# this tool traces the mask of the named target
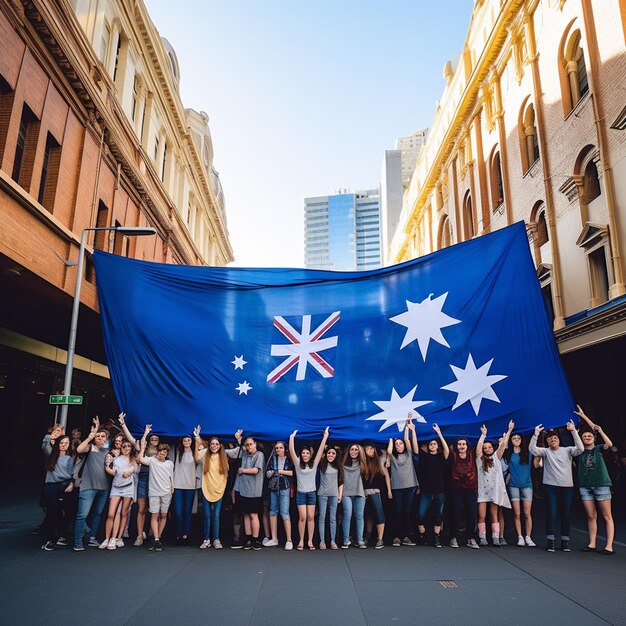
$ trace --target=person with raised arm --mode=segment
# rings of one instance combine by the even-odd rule
[[[290,460],[286,453],[286,444],[282,441],[277,441],[274,445],[272,454],[266,469],[266,474],[270,496],[269,518],[271,538],[267,537],[262,542],[265,547],[278,546],[278,515],[282,518],[286,537],[285,550],[293,550],[293,545],[291,531],[290,504],[291,480],[293,476],[293,468]]]
[[[86,528],[86,522],[88,515],[92,512],[91,530],[88,545],[92,547],[99,547],[99,543],[96,538],[103,510],[107,502],[110,490],[110,481],[105,469],[105,460],[109,451],[105,446],[109,436],[109,432],[101,427],[97,416],[93,421],[89,435],[77,448],[77,454],[85,455],[80,473],[80,491],[74,531],[74,551],[84,551],[83,534]]]
[[[413,460],[413,447],[409,437],[411,432],[416,444],[417,444],[414,427],[411,430],[413,413],[409,412],[407,421],[404,429],[403,438],[390,438],[387,449],[387,463],[390,468],[392,496],[394,504],[395,520],[394,538],[392,543],[393,547],[408,546],[414,546],[415,542],[410,538],[411,526],[410,519],[411,509],[418,481]]]
[[[489,511],[493,546],[499,548],[501,544],[500,539],[500,525],[498,519],[499,507],[511,508],[506,488],[501,461],[509,440],[510,434],[514,427],[514,422],[510,420],[507,432],[503,434],[497,449],[494,449],[493,443],[485,440],[487,433],[486,425],[481,425],[481,434],[476,447],[476,458],[478,482],[478,523],[479,541],[481,546],[489,545],[486,538],[486,523],[487,507],[489,503]]]
[[[434,536],[433,545],[437,548],[441,547],[440,535],[443,522],[443,513],[445,501],[445,481],[446,467],[450,452],[448,445],[439,427],[435,422],[432,427],[438,438],[428,441],[428,453],[420,455],[418,470],[418,478],[420,486],[420,497],[418,511],[418,530],[420,543],[424,544],[426,529],[424,523],[428,511],[433,508],[434,516]]]
[[[298,431],[294,430],[289,439],[289,452],[296,473],[297,483],[296,502],[298,513],[298,523],[299,541],[297,547],[299,551],[304,550],[305,528],[308,532],[308,550],[315,550],[313,539],[315,527],[316,495],[316,478],[317,468],[324,452],[329,433],[329,426],[324,431],[323,436],[315,456],[313,456],[313,449],[309,446],[304,446],[298,456],[295,449],[295,437]]]
[[[202,464],[201,488],[203,511],[203,541],[199,547],[202,550],[210,548],[212,544],[214,549],[222,549],[222,544],[220,538],[220,516],[223,499],[227,483],[229,466],[226,451],[223,445],[217,437],[209,437],[208,445],[201,446],[205,443],[200,436],[201,426],[197,425],[194,429],[193,433],[195,441],[194,452],[194,462]]]
[[[614,555],[613,543],[615,532],[615,527],[611,509],[612,496],[611,491],[612,484],[602,452],[611,448],[613,444],[601,427],[590,420],[579,405],[575,413],[581,417],[590,429],[581,434],[581,439],[585,449],[577,460],[578,480],[579,490],[582,502],[587,518],[589,538],[588,544],[580,550],[586,552],[593,552],[597,551],[597,507],[605,522],[607,539],[605,548],[597,552],[604,555]],[[601,436],[603,443],[596,445],[596,434]]]
[[[561,550],[570,553],[570,519],[573,491],[572,460],[584,452],[584,446],[576,430],[573,420],[568,420],[567,429],[572,435],[575,446],[565,447],[560,447],[560,438],[556,430],[548,430],[545,434],[546,447],[537,447],[537,441],[540,433],[544,430],[541,424],[536,426],[529,445],[530,454],[542,458],[544,470],[543,477],[543,482],[546,498],[546,535],[548,552],[555,552],[556,546],[556,524],[559,513],[561,520],[560,536]]]

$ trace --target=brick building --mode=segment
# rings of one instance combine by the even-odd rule
[[[111,0],[95,3],[84,0],[24,0],[0,4],[0,405],[6,436],[13,440],[38,438],[55,417],[54,407],[48,406],[48,396],[61,390],[81,230],[96,226],[153,226],[157,236],[127,238],[116,232],[90,233],[82,294],[73,393],[85,395],[84,407],[70,407],[69,426],[85,427],[94,414],[109,418],[117,408],[108,377],[99,324],[94,273],[88,252],[95,248],[140,259],[169,263],[224,265],[233,260],[227,229],[222,189],[214,165],[207,115],[184,109],[178,92],[179,68],[174,49],[158,34],[141,0]]]
[[[624,282],[624,255],[626,251],[626,114],[624,88],[626,81],[626,2],[621,0],[476,0],[460,63],[447,62],[443,71],[446,82],[428,138],[404,197],[399,224],[387,252],[391,262],[399,262],[478,236],[521,220],[526,223],[529,243],[559,348],[576,400],[599,419],[611,420],[613,437],[626,436],[626,418],[618,378],[626,365],[626,290]]]

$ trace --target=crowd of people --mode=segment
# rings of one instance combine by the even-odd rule
[[[462,536],[468,549],[506,546],[504,528],[512,516],[517,546],[533,548],[533,503],[539,489],[546,506],[545,548],[570,552],[570,517],[576,484],[588,520],[588,541],[580,550],[613,555],[614,525],[611,509],[612,482],[604,455],[613,445],[607,434],[578,407],[579,431],[571,419],[566,426],[574,445],[564,446],[558,431],[537,426],[530,440],[516,431],[512,420],[503,436],[491,441],[483,424],[475,447],[464,437],[448,443],[435,423],[431,440],[418,441],[410,413],[401,438],[390,439],[385,449],[370,441],[341,446],[329,445],[330,429],[326,428],[317,447],[296,444],[297,430],[286,441],[276,441],[270,449],[239,429],[232,443],[215,437],[203,438],[200,425],[172,446],[162,441],[147,424],[140,440],[131,435],[122,412],[116,425],[110,421],[105,429],[96,418],[86,439],[76,430],[67,436],[58,424],[42,440],[46,473],[43,488],[44,520],[39,529],[45,552],[69,545],[71,536],[74,551],[85,551],[86,546],[115,551],[133,536],[135,548],[148,543],[150,551],[162,552],[167,523],[175,524],[175,545],[191,545],[194,511],[202,512],[202,537],[194,543],[201,549],[222,549],[222,533],[233,538],[229,547],[256,550],[283,545],[285,550],[313,550],[426,545],[442,548],[444,531],[450,548],[459,548]],[[598,546],[598,512],[606,526],[606,545]],[[223,533],[222,517],[228,509],[229,532]]]

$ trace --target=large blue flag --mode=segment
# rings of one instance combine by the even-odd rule
[[[97,285],[108,364],[119,404],[135,432],[152,422],[156,433],[179,436],[201,423],[203,434],[231,435],[238,427],[263,439],[285,438],[295,428],[303,438],[317,439],[328,424],[334,439],[382,441],[398,435],[412,411],[419,436],[432,436],[432,423],[438,423],[446,437],[477,436],[483,422],[495,438],[503,432],[511,418],[525,432],[541,421],[545,426],[563,425],[572,415],[573,403],[561,365],[534,268],[523,222],[501,230],[394,267],[364,272],[337,272],[296,269],[256,269],[192,267],[158,264],[95,252]]]

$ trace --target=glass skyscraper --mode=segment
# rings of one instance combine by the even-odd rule
[[[305,198],[305,267],[309,268],[348,271],[374,269],[381,266],[380,197],[378,189],[326,196]]]

